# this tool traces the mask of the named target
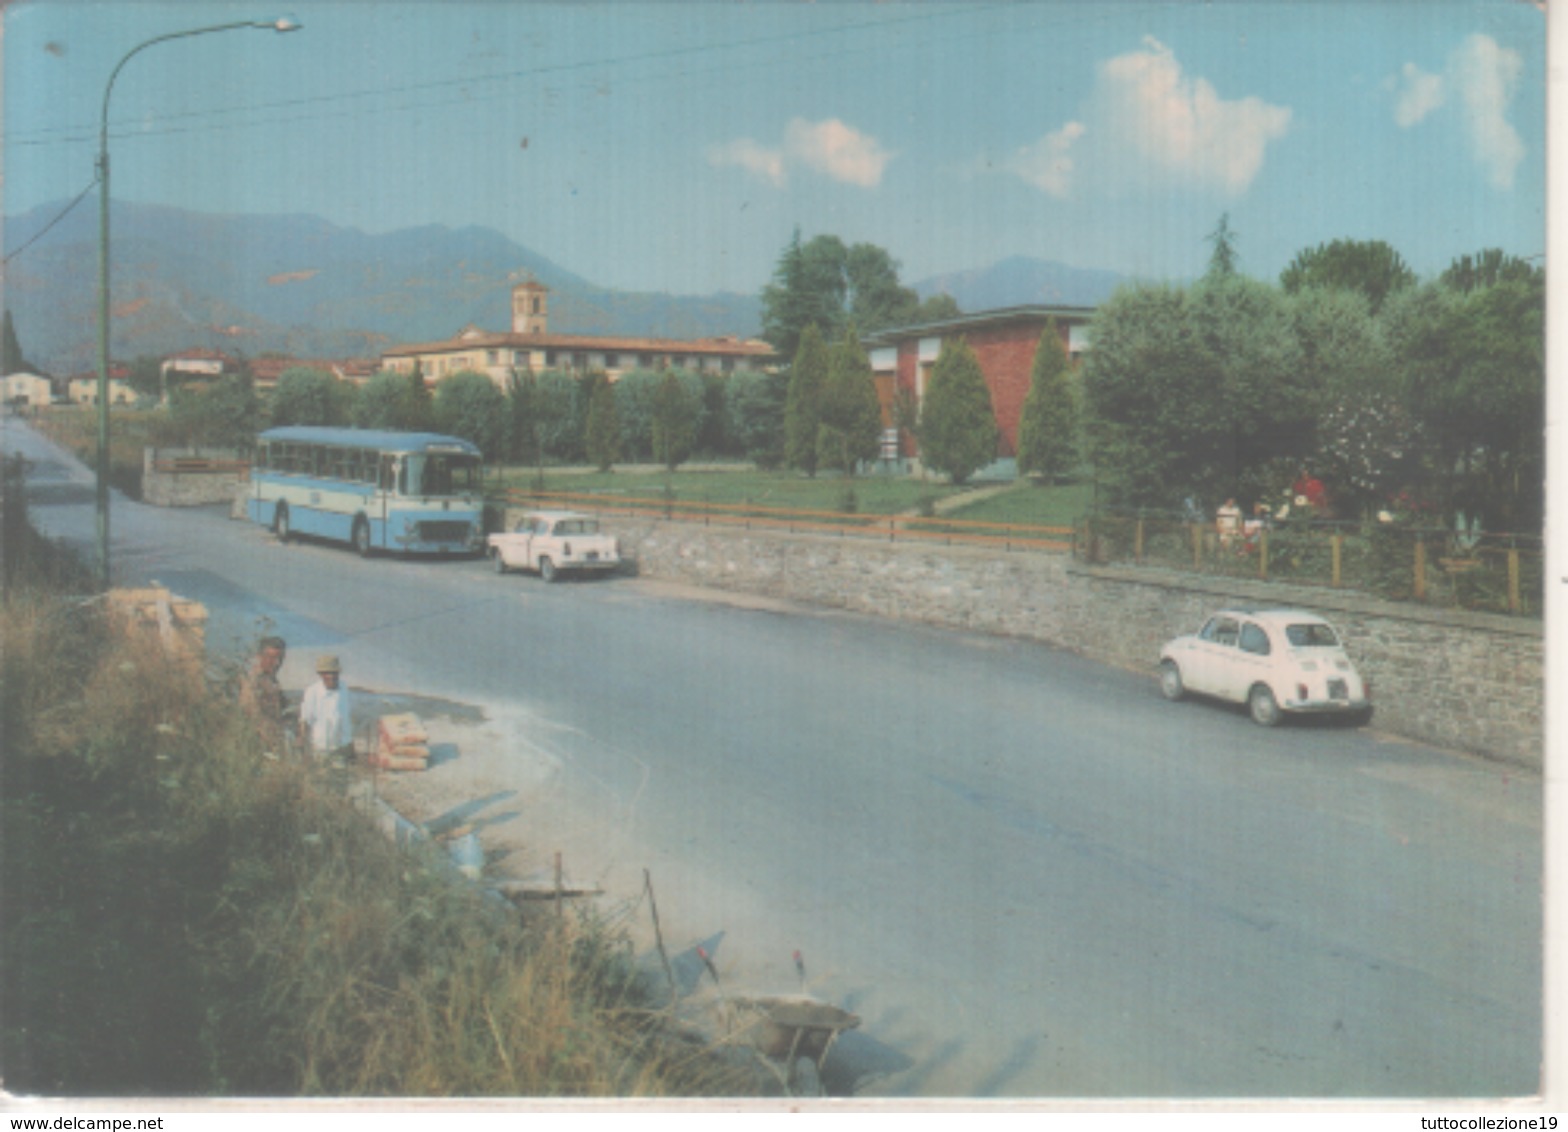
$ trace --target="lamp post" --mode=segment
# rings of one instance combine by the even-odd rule
[[[281,33],[297,30],[302,26],[289,17],[271,20],[240,21],[170,33],[152,38],[134,47],[121,58],[112,71],[105,88],[102,107],[97,168],[100,190],[99,272],[98,289],[98,329],[96,519],[98,583],[106,591],[110,584],[109,516],[109,349],[110,332],[109,201],[108,113],[111,93],[118,75],[131,58],[148,47],[172,40],[237,29],[264,29]]]

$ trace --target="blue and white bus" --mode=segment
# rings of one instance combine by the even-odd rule
[[[438,434],[301,426],[268,429],[258,437],[247,505],[248,518],[271,528],[281,541],[297,534],[347,542],[362,556],[378,550],[411,553],[472,553],[483,547],[480,449],[466,440]]]

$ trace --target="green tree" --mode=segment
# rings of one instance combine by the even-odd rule
[[[847,475],[853,475],[859,462],[874,460],[879,451],[882,422],[881,408],[868,358],[851,324],[829,352],[827,370],[820,397],[820,425],[818,439],[818,465],[840,469]]]
[[[583,445],[588,459],[600,472],[608,472],[621,457],[623,438],[616,397],[613,387],[603,372],[592,372],[582,379],[587,393],[587,410],[585,419]]]
[[[546,370],[537,379],[535,410],[542,453],[562,463],[572,463],[582,459],[586,419],[586,400],[582,395],[583,382],[570,374],[557,370]]]
[[[469,440],[479,447],[486,461],[495,461],[503,453],[506,439],[506,410],[505,397],[490,376],[472,371],[462,371],[443,379],[436,387],[433,408],[436,428],[441,432]]]
[[[1082,373],[1092,458],[1109,495],[1122,503],[1173,507],[1190,495],[1211,504],[1248,486],[1256,470],[1276,460],[1302,460],[1314,450],[1314,426],[1323,398],[1303,366],[1288,299],[1273,287],[1238,276],[1211,278],[1188,290],[1165,286],[1122,287],[1095,313],[1093,349],[1088,355]]]
[[[357,428],[416,431],[430,427],[407,373],[383,370],[374,374],[354,392],[349,409],[349,421]]]
[[[773,346],[783,364],[791,364],[799,348],[801,336],[808,325],[831,326],[841,303],[817,293],[819,270],[815,264],[808,264],[797,227],[790,243],[781,255],[772,280],[763,290],[762,299],[763,338]]]
[[[1078,406],[1068,357],[1056,323],[1053,317],[1047,323],[1036,350],[1031,373],[1031,384],[1022,409],[1017,442],[1017,468],[1021,475],[1041,475],[1052,481],[1075,468],[1078,457]]]
[[[3,318],[3,341],[0,341],[0,374],[6,375],[25,371],[30,368],[23,355],[16,333],[11,312],[6,308]]]
[[[1285,291],[1293,294],[1308,288],[1346,289],[1356,291],[1366,296],[1373,314],[1378,312],[1388,295],[1414,284],[1417,278],[1396,250],[1383,241],[1336,240],[1300,252],[1280,276],[1280,282]]]
[[[224,374],[208,388],[182,387],[171,391],[171,430],[191,444],[247,450],[253,447],[260,417],[260,404],[249,374]]]
[[[944,341],[933,370],[921,413],[919,429],[922,462],[931,470],[947,473],[955,484],[962,484],[995,458],[997,437],[996,418],[988,386],[977,358],[965,339]]]
[[[733,449],[766,470],[783,464],[788,378],[783,373],[755,371],[736,372],[728,381],[726,392],[727,430]]]
[[[153,399],[161,399],[163,391],[162,386],[162,364],[159,358],[149,355],[139,355],[130,364],[127,380],[132,389],[141,396]]]
[[[1491,248],[1474,255],[1466,254],[1453,261],[1440,277],[1440,281],[1444,286],[1466,293],[1503,282],[1522,282],[1544,286],[1544,270],[1525,259],[1504,253],[1501,249]]]
[[[291,367],[280,375],[268,406],[270,423],[275,426],[296,425],[340,426],[349,422],[352,414],[353,389],[329,372],[306,367]]]
[[[664,375],[657,388],[654,401],[652,419],[652,457],[671,472],[691,456],[697,434],[699,402],[692,397],[678,373],[671,371]]]
[[[538,381],[531,370],[512,369],[508,374],[506,393],[506,453],[511,462],[527,464],[537,463],[541,454],[537,420]]]
[[[1236,250],[1237,238],[1229,225],[1229,217],[1226,213],[1221,215],[1216,228],[1207,238],[1212,247],[1211,255],[1205,275],[1206,279],[1217,280],[1237,275],[1239,271],[1239,257]]]
[[[416,359],[411,370],[406,375],[408,387],[408,399],[405,403],[409,414],[408,422],[404,427],[411,431],[423,431],[433,427],[435,418],[432,393],[423,373],[421,364]]]
[[[849,305],[848,312],[855,325],[867,332],[915,322],[921,305],[918,294],[899,283],[899,263],[883,248],[869,243],[859,243],[847,249],[843,267],[848,286]]]
[[[806,472],[808,476],[815,476],[818,464],[818,436],[822,419],[822,390],[826,381],[829,363],[828,350],[815,323],[806,326],[801,335],[798,349],[791,365],[785,412],[785,460],[788,465]]]
[[[919,304],[910,321],[914,323],[934,322],[959,317],[962,313],[956,300],[950,294],[940,293],[928,298]]]

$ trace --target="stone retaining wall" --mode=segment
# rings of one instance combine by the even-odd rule
[[[182,458],[206,458],[231,463],[238,459],[238,454],[230,449],[198,448],[149,448],[145,448],[142,480],[142,501],[151,505],[169,507],[202,505],[216,503],[230,503],[247,480],[245,474],[239,470],[217,472],[207,471],[183,472],[158,470],[157,463]]]
[[[1342,628],[1352,656],[1374,683],[1377,729],[1538,769],[1543,754],[1544,642],[1539,621],[1435,609],[1319,588],[1215,578],[1149,569],[1084,566],[1065,555],[822,536],[650,520],[607,520],[641,574],[977,631],[1036,639],[1105,662],[1155,675],[1159,645],[1174,635],[1195,630],[1213,609],[1224,604],[1297,605],[1320,611]]]

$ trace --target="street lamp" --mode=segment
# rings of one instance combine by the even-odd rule
[[[121,58],[110,74],[103,97],[97,167],[100,190],[98,329],[96,516],[98,581],[101,589],[108,590],[110,583],[109,522],[109,282],[109,181],[108,118],[110,98],[116,78],[129,60],[144,49],[166,41],[237,29],[263,29],[281,33],[299,30],[302,25],[289,17],[269,20],[239,21],[166,34],[152,38],[134,47]]]

